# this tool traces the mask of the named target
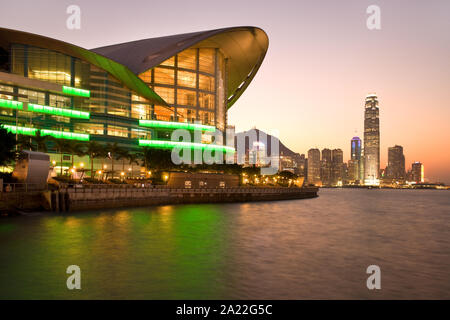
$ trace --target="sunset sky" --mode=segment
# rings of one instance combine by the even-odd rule
[[[0,26],[39,34],[59,39],[87,48],[91,48],[146,38],[234,26],[256,26],[265,30],[269,38],[269,50],[261,68],[250,86],[229,112],[229,124],[235,124],[238,132],[255,126],[263,130],[279,130],[281,141],[295,152],[306,153],[309,148],[343,148],[344,160],[348,160],[350,152],[350,139],[356,135],[363,137],[364,99],[367,93],[376,92],[379,98],[381,131],[381,166],[385,168],[388,147],[397,144],[404,146],[407,169],[414,160],[424,162],[426,179],[450,183],[450,0],[410,1],[405,0],[303,1],[250,1],[238,0],[217,1],[209,0],[177,1],[108,1],[104,0],[88,1],[73,0],[35,1],[3,1],[0,7]],[[79,5],[82,13],[81,30],[66,29],[66,8],[72,4]],[[378,5],[381,10],[381,30],[368,30],[366,26],[368,5]]]

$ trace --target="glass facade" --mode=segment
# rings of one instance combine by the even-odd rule
[[[0,78],[0,99],[22,102],[23,106],[19,111],[0,106],[0,122],[15,128],[28,128],[57,138],[82,141],[95,140],[102,142],[118,141],[123,147],[138,148],[137,138],[146,139],[151,136],[150,129],[140,128],[136,120],[131,120],[150,117],[151,107],[147,100],[135,94],[118,80],[104,70],[77,58],[51,50],[20,44],[11,44],[9,54],[11,60],[9,73],[17,75],[21,77],[16,85],[4,84]],[[37,80],[33,89],[25,79]],[[49,143],[50,151],[53,150],[53,144]],[[133,137],[137,141],[129,141]]]
[[[154,104],[127,87],[119,80],[103,69],[80,59],[52,50],[20,44],[10,44],[10,73],[29,79],[38,80],[38,85],[32,88],[24,82],[13,85],[0,81],[0,101],[17,101],[23,103],[23,108],[11,108],[7,102],[0,105],[0,122],[15,128],[29,128],[35,132],[42,130],[48,135],[64,139],[96,140],[102,142],[116,141],[123,146],[138,150],[138,140],[171,138],[166,127],[139,127],[139,120],[151,120],[186,123],[198,123],[202,125],[216,127],[223,131],[225,127],[226,102],[225,89],[225,59],[217,48],[188,48],[158,65],[140,74],[139,78],[165,101],[167,105]],[[61,86],[59,90],[49,88],[44,83]]]
[[[146,114],[147,118],[139,118],[146,119],[185,122],[198,122],[205,125],[213,125],[224,132],[226,122],[225,115],[225,59],[218,49],[212,48],[193,48],[185,50],[163,62],[158,66],[142,73],[138,76],[151,88],[168,103],[169,107],[154,106],[152,112]]]
[[[237,82],[251,80],[253,70],[261,63],[267,49],[267,38],[263,31],[252,27],[240,27],[236,29],[224,29],[225,36],[218,36],[217,32],[212,33],[169,37],[165,40],[145,39],[135,45],[123,43],[114,48],[105,47],[88,50],[50,38],[7,29],[1,30],[2,38],[0,42],[0,124],[24,142],[30,141],[36,146],[38,134],[59,139],[74,140],[65,142],[84,144],[88,141],[95,141],[106,147],[117,142],[118,148],[133,152],[142,152],[142,146],[155,147],[171,147],[170,140],[173,130],[180,128],[201,133],[201,141],[186,143],[188,148],[206,150],[215,149],[213,135],[216,129],[225,132],[227,106],[232,105],[241,93],[235,87]],[[53,164],[57,162],[62,173],[72,165],[75,157],[86,165],[86,157],[65,155],[55,156],[62,148],[59,140],[49,139],[46,144]],[[94,169],[108,170],[103,162],[99,168],[96,164]],[[132,62],[129,50],[135,50]],[[228,92],[235,92],[228,98]]]
[[[11,47],[12,73],[22,75],[31,79],[36,79],[50,82],[73,87],[86,87],[89,83],[89,64],[78,59],[51,50],[24,45],[14,43]]]

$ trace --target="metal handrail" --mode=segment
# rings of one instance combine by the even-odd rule
[[[151,185],[138,187],[133,185],[117,185],[100,184],[96,185],[78,185],[81,187],[76,187],[64,189],[71,193],[84,193],[101,192],[109,190],[116,191],[126,191],[131,190],[153,192],[157,193],[159,192],[182,193],[267,193],[271,194],[276,193],[293,193],[301,191],[309,190],[309,188],[289,187],[279,187],[275,188],[271,187],[227,187],[223,188],[219,187],[215,188],[174,188],[166,186],[157,186]]]
[[[48,190],[48,185],[46,184],[30,183],[10,183],[4,182],[1,191],[4,193],[26,192],[33,191],[44,191]]]

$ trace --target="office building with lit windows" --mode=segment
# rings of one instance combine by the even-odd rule
[[[362,146],[361,139],[356,136],[351,139],[351,152],[348,170],[349,175],[349,179],[355,183],[360,183],[363,179],[364,174],[364,170],[362,152]]]
[[[310,184],[318,186],[322,184],[321,179],[321,153],[319,149],[315,148],[308,150],[308,155],[307,166],[308,164],[307,173],[307,183]]]
[[[340,149],[333,149],[332,152],[332,181],[333,185],[341,185],[344,177],[344,170],[343,155],[343,151]]]
[[[332,151],[327,148],[323,148],[321,152],[322,156],[321,163],[321,171],[320,176],[322,183],[322,185],[331,185],[332,181]]]
[[[385,175],[387,179],[390,179],[395,181],[404,182],[405,178],[405,157],[403,151],[403,147],[398,145],[393,146],[395,147],[388,147],[388,164],[385,171]]]
[[[194,149],[234,150],[233,143],[228,147],[212,144],[208,133],[219,129],[222,133],[227,125],[227,110],[235,103],[251,82],[262,63],[268,48],[268,37],[264,31],[255,27],[234,27],[222,29],[134,41],[89,50],[58,40],[24,32],[0,28],[0,121],[6,129],[18,135],[49,135],[57,138],[83,141],[97,141],[102,144],[115,143],[131,151],[138,151],[140,147],[170,148],[178,143],[170,141],[171,132],[175,129],[200,130],[203,135],[202,141],[185,145]],[[50,152],[54,151],[50,142]]]
[[[424,167],[422,163],[420,162],[413,162],[411,168],[411,177],[413,182],[418,183],[423,183],[425,182],[424,171]]]
[[[374,94],[370,94],[366,96],[365,102],[364,125],[364,183],[367,185],[379,185],[380,158],[380,138],[379,115],[378,97]]]

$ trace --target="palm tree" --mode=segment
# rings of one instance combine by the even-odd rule
[[[22,151],[23,150],[30,150],[34,149],[34,147],[31,142],[29,136],[21,135],[19,135],[18,138],[17,142],[18,150]]]
[[[89,156],[91,167],[90,172],[90,177],[94,179],[95,175],[93,167],[93,163],[94,159],[99,157],[103,155],[104,153],[104,149],[102,145],[95,141],[90,141],[87,145],[86,152]]]
[[[133,153],[129,152],[127,158],[128,160],[130,165],[133,166],[133,164],[140,165],[139,160],[141,156],[141,154],[139,153]]]
[[[126,171],[125,170],[125,160],[128,159],[128,158],[130,154],[128,150],[126,149],[121,149],[117,156],[118,161],[119,160],[122,160],[122,172]]]
[[[71,166],[73,169],[74,165],[74,157],[75,155],[80,156],[86,155],[85,154],[83,147],[83,144],[80,143],[75,141],[69,141],[68,144],[68,151],[71,155]]]
[[[52,139],[53,141],[56,149],[60,154],[60,175],[64,174],[63,173],[63,154],[67,152],[68,152],[69,147],[68,142],[67,140],[54,138]]]
[[[151,155],[151,149],[148,147],[143,147],[141,153],[139,153],[140,158],[143,160],[144,166],[147,171],[148,168],[148,160],[150,159]]]
[[[40,131],[36,132],[36,135],[31,137],[32,142],[36,144],[36,151],[47,152],[48,150],[47,145],[47,141],[49,141],[49,136],[42,136],[40,132],[38,132]]]
[[[151,149],[145,150],[144,148],[144,157],[147,169],[165,170],[173,168],[173,164],[171,158],[171,151],[166,149]]]
[[[122,148],[118,146],[117,142],[113,142],[115,143],[110,144],[112,143],[107,144],[106,148],[105,149],[107,156],[108,157],[111,159],[111,171],[112,173],[111,178],[114,178],[114,160],[119,158],[120,153],[122,149]]]
[[[16,153],[14,149],[15,149],[16,142],[14,134],[11,133],[2,127],[0,123],[0,151],[1,149],[0,156],[0,166],[2,166],[9,165],[15,158]]]

